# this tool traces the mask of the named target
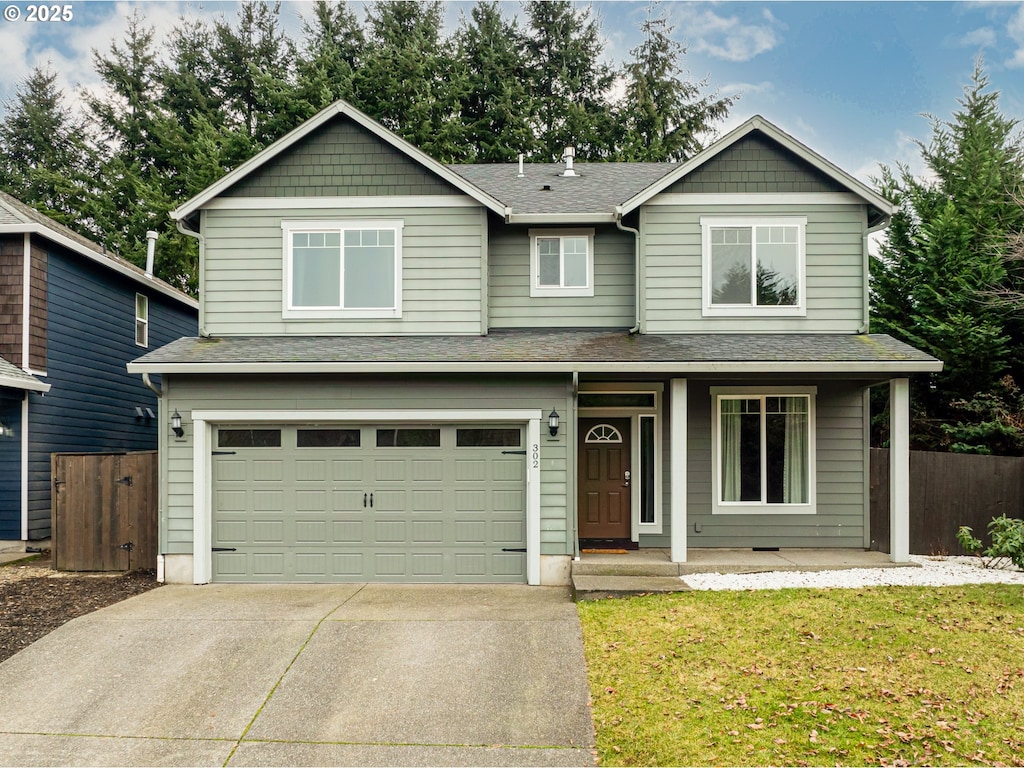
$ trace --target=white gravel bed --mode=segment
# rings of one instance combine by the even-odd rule
[[[694,590],[745,590],[799,588],[856,588],[876,586],[949,586],[977,583],[1007,583],[1024,585],[1024,573],[1011,564],[1005,568],[985,568],[978,557],[941,557],[912,555],[911,560],[922,567],[873,568],[818,571],[777,571],[742,574],[727,574],[713,573],[685,575],[682,580]]]

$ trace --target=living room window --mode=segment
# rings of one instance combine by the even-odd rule
[[[295,318],[389,318],[401,316],[402,222],[389,220],[365,220],[337,222],[282,222],[285,248],[284,290],[285,297],[284,316]]]
[[[739,391],[713,387],[713,450],[715,462],[715,513],[813,513],[815,490],[814,390]]]
[[[806,218],[798,217],[729,218],[723,217],[701,217],[704,279],[704,316],[776,315],[799,316],[805,315],[805,240]]]
[[[594,252],[594,229],[578,229],[573,230],[530,230],[531,256],[531,296],[593,296]]]

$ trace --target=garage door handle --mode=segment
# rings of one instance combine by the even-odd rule
[[[513,552],[524,553],[527,551],[526,548],[503,548],[502,551],[505,552]]]
[[[501,451],[502,455],[526,455],[528,451],[524,450],[505,450]]]
[[[234,552],[238,550],[235,548],[217,547],[213,547],[211,551],[214,552]]]
[[[373,508],[374,504],[373,498],[373,494],[372,491],[369,495],[369,504],[370,508]]]

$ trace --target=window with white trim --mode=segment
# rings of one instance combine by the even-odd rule
[[[728,388],[713,388],[713,430],[715,513],[814,513],[815,463],[814,392],[806,390],[758,392],[742,391],[729,392]]]
[[[329,222],[282,222],[285,256],[284,281],[284,316],[292,318],[393,318],[401,316],[402,236],[403,222],[392,220],[354,220]]]
[[[704,279],[704,316],[776,315],[805,316],[805,217],[701,217]]]
[[[594,296],[593,278],[594,272],[594,229],[554,230],[534,229],[529,232],[531,247],[531,296]]]
[[[137,293],[135,297],[135,344],[142,347],[148,347],[149,304],[147,296]]]

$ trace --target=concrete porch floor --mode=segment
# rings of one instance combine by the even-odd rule
[[[573,561],[571,573],[574,592],[577,600],[661,592],[690,591],[681,576],[702,573],[752,573],[776,571],[816,571],[864,568],[920,567],[913,563],[893,563],[886,553],[855,549],[781,549],[777,551],[758,551],[738,549],[688,549],[686,563],[671,562],[669,549],[639,549],[623,553],[593,552],[582,553],[580,559]]]

